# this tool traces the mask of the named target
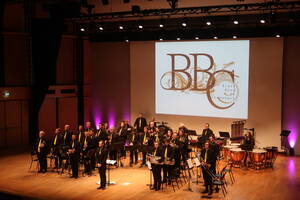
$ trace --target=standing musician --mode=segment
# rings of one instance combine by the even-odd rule
[[[118,157],[120,162],[120,166],[123,167],[123,165],[122,161],[126,156],[125,147],[124,147],[127,137],[127,130],[128,126],[129,125],[125,126],[125,122],[123,122],[125,121],[121,122],[120,127],[119,127],[117,132],[118,136],[118,150],[117,148],[118,152]]]
[[[96,189],[100,189],[105,190],[106,186],[106,162],[108,154],[108,151],[105,146],[105,141],[100,141],[99,143],[99,147],[96,152],[97,163],[97,167],[99,172],[100,178],[100,186]]]
[[[98,138],[97,145],[99,141],[102,140],[107,141],[108,139],[108,133],[106,128],[105,123],[100,123],[99,126],[99,130],[98,128],[96,136]]]
[[[61,134],[61,130],[60,128],[56,128],[55,130],[55,134],[52,142],[52,154],[54,157],[55,162],[55,166],[54,169],[60,168],[62,163],[60,151],[61,140],[62,140]]]
[[[68,151],[70,158],[70,160],[72,168],[72,176],[69,178],[73,178],[77,179],[78,177],[78,167],[80,151],[80,144],[77,140],[77,136],[74,134],[73,133],[70,148]]]
[[[179,135],[179,136],[178,140],[180,153],[182,161],[185,163],[186,159],[187,161],[188,155],[188,139],[186,135],[184,134],[183,129],[179,129],[178,133]]]
[[[137,164],[138,160],[138,134],[135,130],[131,132],[128,137],[128,140],[130,148],[130,165],[132,168],[133,163],[136,164]]]
[[[212,184],[212,178],[210,174],[214,170],[213,167],[215,161],[214,160],[214,153],[209,147],[209,141],[205,142],[204,147],[201,151],[201,163],[203,178],[204,178],[205,190],[201,193],[208,193],[208,195],[211,195],[213,193]]]
[[[250,131],[249,131],[247,132],[246,133],[244,139],[242,142],[241,148],[246,151],[246,154],[244,160],[244,166],[247,166],[247,162],[248,154],[249,151],[252,151],[255,145],[255,141],[253,136],[252,135]]]
[[[208,140],[209,140],[210,135],[211,136],[214,136],[213,132],[209,127],[209,123],[205,123],[204,128],[202,132],[202,135],[198,137],[198,139],[200,147],[203,147],[204,143]]]
[[[91,170],[95,170],[96,165],[95,156],[96,150],[98,146],[98,142],[100,141],[99,137],[97,137],[95,136],[95,132],[93,129],[89,132],[90,142],[90,148],[88,152],[88,156],[90,161]]]
[[[89,131],[93,130],[91,122],[87,121],[86,124],[86,126],[85,131]]]
[[[110,133],[108,142],[109,146],[109,156],[110,160],[117,160],[117,154],[118,152],[117,147],[119,140],[119,135],[116,130],[117,129],[113,129]]]
[[[85,167],[84,173],[88,174],[89,176],[91,173],[91,166],[89,154],[90,149],[92,149],[92,144],[90,136],[90,133],[87,131],[85,131],[85,137],[83,143],[82,150],[82,154],[84,165],[84,169]]]
[[[213,153],[213,161],[214,161],[212,166],[213,170],[212,172],[215,174],[216,174],[216,162],[218,158],[220,152],[220,148],[218,144],[215,142],[215,138],[213,135],[209,137],[209,141],[210,145],[209,146],[211,147],[209,147]]]
[[[84,127],[81,125],[79,125],[78,130],[78,135],[77,133],[78,137],[77,138],[79,143],[82,145],[83,143],[82,142],[84,141],[85,133],[84,135],[85,130],[84,132]]]
[[[142,163],[140,167],[144,167],[142,166],[146,165],[146,156],[149,149],[148,150],[150,138],[150,134],[148,130],[148,129],[147,125],[145,128],[144,126],[144,130],[141,134],[140,132],[139,138],[140,150],[142,153]]]
[[[154,142],[154,147],[151,152],[150,162],[151,162],[152,171],[154,179],[154,186],[150,189],[154,189],[156,191],[160,190],[161,186],[161,172],[162,164],[164,157],[163,159],[164,154],[163,153],[163,149],[160,147],[158,142]]]
[[[47,171],[47,161],[48,147],[48,143],[45,136],[46,136],[46,133],[44,131],[40,131],[39,134],[39,138],[36,145],[36,149],[38,160],[39,160],[40,168],[38,172],[41,173],[46,173]]]
[[[173,168],[175,163],[173,162],[174,158],[174,151],[170,144],[170,140],[166,139],[164,140],[163,153],[164,157],[163,172],[163,183],[166,183],[168,180],[168,184],[171,184],[171,180],[170,180]]]
[[[64,146],[68,146],[70,145],[72,133],[70,129],[70,125],[66,125],[65,124],[64,129],[62,136],[62,145]]]
[[[143,117],[143,113],[139,113],[139,115],[137,119],[135,121],[134,125],[135,129],[139,132],[143,132],[145,126],[147,126],[147,122],[145,118]]]
[[[178,136],[176,132],[175,131],[172,135],[172,138],[170,142],[171,147],[173,147],[174,152],[175,166],[173,166],[177,169],[180,169],[180,154],[179,143]]]

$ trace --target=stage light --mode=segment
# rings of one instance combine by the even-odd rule
[[[186,27],[187,25],[184,21],[182,24],[183,27]]]
[[[210,26],[212,24],[209,20],[208,22],[207,20],[206,25]]]
[[[212,37],[215,39],[218,39],[218,37],[216,36]]]
[[[238,20],[234,20],[233,22],[235,25],[239,24]]]
[[[83,28],[81,28],[80,31],[83,32],[86,30]]]
[[[177,39],[178,40],[180,40],[179,36]]]
[[[131,184],[132,183],[128,182],[125,182],[120,185],[127,186]]]
[[[275,36],[278,38],[280,38],[280,35],[278,34]]]
[[[234,39],[236,39],[238,37],[234,35],[233,38]]]
[[[101,27],[100,25],[99,30],[103,31],[104,30],[102,26]]]
[[[158,39],[161,41],[163,41],[163,38]]]
[[[262,24],[266,23],[265,19],[260,19],[260,23]]]
[[[165,26],[163,24],[159,24],[159,27],[162,28]]]
[[[125,28],[123,26],[119,26],[119,29],[122,30]]]
[[[128,38],[127,40],[126,38],[125,42],[129,42]]]
[[[195,40],[198,40],[199,38],[200,37],[195,37]]]
[[[143,29],[143,26],[141,25],[138,26],[139,29]]]
[[[5,98],[11,97],[9,96],[11,95],[9,91],[3,91],[2,93],[2,97]]]

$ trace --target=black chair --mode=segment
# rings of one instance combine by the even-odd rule
[[[28,170],[29,173],[34,162],[38,163],[36,165],[37,170],[39,170],[39,161],[37,157],[37,153],[34,151],[33,151],[30,153],[31,157],[31,161],[30,166]]]

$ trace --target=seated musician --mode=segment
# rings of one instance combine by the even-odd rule
[[[77,140],[77,136],[74,134],[73,133],[70,148],[68,151],[68,152],[70,156],[70,160],[72,168],[72,176],[69,178],[73,178],[77,179],[78,177],[78,167],[80,151],[80,144]]]
[[[38,172],[41,173],[46,173],[47,171],[47,162],[48,146],[48,142],[46,138],[46,133],[44,131],[40,131],[39,133],[39,137],[36,144],[36,149],[38,160],[39,160],[40,168]]]
[[[165,136],[163,137],[166,139],[170,140],[171,141],[173,133],[172,129],[168,129],[168,130]]]
[[[252,151],[255,145],[255,141],[253,136],[252,135],[250,131],[249,131],[247,132],[246,133],[244,139],[242,142],[241,148],[246,151],[246,154],[244,160],[244,166],[247,166],[247,162],[248,154],[249,151]]]
[[[153,175],[154,179],[154,184],[152,189],[156,191],[160,190],[161,186],[161,171],[163,160],[163,156],[164,156],[162,147],[160,147],[158,142],[154,142],[154,147],[152,148],[151,155],[152,155],[150,159],[152,170]]]
[[[142,153],[142,163],[140,167],[143,167],[146,163],[146,156],[148,152],[149,148],[148,148],[150,145],[149,140],[150,142],[150,134],[148,130],[148,126],[144,127],[144,132],[139,135],[139,138],[140,150]]]
[[[172,172],[172,171],[174,168],[175,161],[174,160],[174,151],[170,144],[170,140],[166,139],[164,141],[163,151],[164,157],[163,174],[163,183],[166,183],[168,180],[168,184],[171,184],[171,180],[170,180]]]
[[[62,139],[61,136],[61,132],[60,128],[56,128],[55,131],[55,133],[52,144],[52,154],[54,157],[55,162],[55,166],[54,169],[60,168],[62,163],[60,151],[61,139]]]
[[[202,135],[198,137],[199,146],[202,147],[203,147],[204,143],[208,140],[210,136],[214,136],[214,135],[213,131],[209,128],[209,123],[205,123],[204,128],[202,132]]]
[[[132,131],[128,137],[129,144],[130,148],[130,165],[132,168],[133,163],[137,164],[138,160],[138,153],[137,149],[138,143],[138,135],[137,131]]]
[[[213,186],[212,180],[212,176],[211,176],[213,169],[214,165],[213,167],[215,161],[214,160],[214,155],[213,151],[209,148],[209,141],[205,142],[204,147],[201,151],[201,164],[202,172],[204,180],[205,190],[201,193],[208,193],[208,195],[211,195],[213,193],[212,184]]]

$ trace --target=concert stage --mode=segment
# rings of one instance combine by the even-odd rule
[[[0,175],[1,179],[0,186],[0,193],[5,193],[13,195],[8,199],[64,199],[68,200],[77,199],[108,199],[123,200],[140,199],[144,200],[151,199],[168,199],[177,200],[188,199],[188,200],[205,198],[200,192],[204,189],[202,177],[199,184],[191,183],[192,192],[186,191],[188,184],[183,183],[179,190],[177,188],[175,193],[171,186],[166,187],[161,191],[150,191],[147,185],[149,182],[149,172],[147,167],[139,168],[139,164],[130,169],[129,164],[129,160],[125,160],[125,168],[115,168],[111,170],[111,181],[116,182],[116,185],[108,186],[106,190],[97,190],[98,185],[95,184],[99,179],[98,173],[94,170],[94,175],[82,177],[81,172],[79,173],[80,179],[72,179],[68,177],[67,173],[60,175],[50,169],[48,173],[44,174],[38,174],[35,169],[36,164],[33,165],[31,173],[28,170],[31,159],[28,149],[20,149],[16,150],[5,150],[0,152]],[[227,189],[228,193],[224,199],[221,191],[212,195],[212,199],[257,200],[262,199],[266,200],[270,199],[275,200],[289,200],[298,199],[300,192],[300,177],[299,173],[300,167],[300,157],[287,157],[279,155],[275,163],[274,169],[256,170],[251,169],[247,170],[235,168],[233,170],[236,181],[233,185],[228,176],[227,179],[228,185]],[[195,182],[195,174],[191,180]],[[1,199],[7,198],[0,195]]]

